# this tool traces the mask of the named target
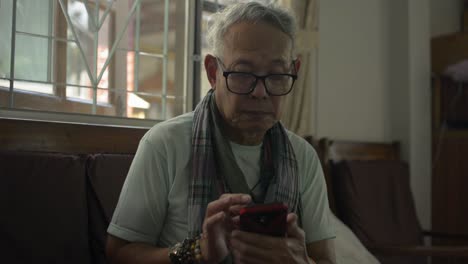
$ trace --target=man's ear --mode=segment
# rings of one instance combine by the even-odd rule
[[[216,57],[215,57],[212,55],[209,54],[205,56],[204,64],[207,75],[207,77],[210,83],[212,88],[215,89],[216,80],[217,76],[217,68],[218,66]]]
[[[297,72],[298,74],[301,64],[301,56],[299,55],[296,59],[294,65],[296,74]]]

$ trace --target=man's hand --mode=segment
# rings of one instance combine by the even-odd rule
[[[203,231],[200,245],[204,262],[209,264],[216,263],[220,263],[229,253],[229,242],[231,233],[234,228],[234,224],[233,217],[238,217],[239,209],[251,202],[251,196],[244,194],[224,194],[218,199],[208,204],[205,217],[203,224]]]
[[[315,263],[308,257],[305,242],[305,235],[303,230],[297,225],[297,214],[289,213],[287,219],[288,226],[286,237],[275,237],[234,230],[231,237],[231,247],[234,257],[234,262],[246,264],[249,263],[279,263],[283,264],[288,263]]]

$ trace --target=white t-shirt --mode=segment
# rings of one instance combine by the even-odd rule
[[[108,229],[108,233],[125,240],[133,242],[144,242],[160,247],[167,247],[181,241],[187,237],[188,231],[187,219],[188,215],[188,190],[190,181],[191,161],[191,144],[193,112],[191,112],[157,124],[147,132],[141,140],[120,195],[119,200],[110,225]],[[292,144],[298,164],[299,184],[301,191],[303,207],[302,223],[306,236],[306,243],[332,238],[336,235],[328,211],[328,204],[326,186],[320,162],[313,148],[302,138],[288,131],[289,138]],[[231,142],[232,150],[249,186],[252,187],[257,182],[260,172],[260,154],[261,146],[243,146]]]

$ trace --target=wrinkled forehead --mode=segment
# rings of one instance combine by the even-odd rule
[[[285,62],[290,61],[293,53],[293,44],[290,37],[279,29],[269,24],[263,23],[254,23],[242,22],[231,26],[227,31],[224,37],[224,47],[223,55],[229,57],[236,57],[242,54],[270,60],[276,63],[284,61]]]

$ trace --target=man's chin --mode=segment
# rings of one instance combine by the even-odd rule
[[[240,131],[248,133],[257,134],[264,134],[277,122],[270,122],[248,121],[242,121],[244,122],[239,122],[236,126]]]

